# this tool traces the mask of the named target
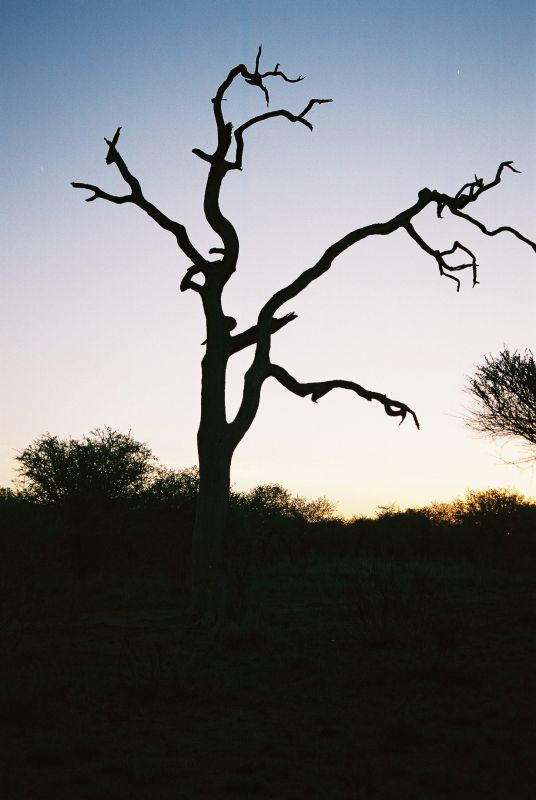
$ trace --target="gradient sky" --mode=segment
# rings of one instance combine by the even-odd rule
[[[252,324],[263,301],[317,259],[328,245],[359,225],[387,219],[412,204],[423,186],[453,193],[476,173],[489,181],[501,161],[512,159],[524,174],[505,173],[502,184],[481,198],[471,212],[490,226],[507,223],[536,238],[536,6],[533,1],[306,2],[111,0],[32,1],[2,0],[2,230],[0,486],[14,478],[15,453],[45,431],[74,438],[105,424],[146,441],[166,466],[183,467],[195,463],[203,321],[198,296],[178,293],[186,262],[169,235],[134,207],[84,202],[85,193],[69,186],[72,179],[96,184],[112,192],[125,192],[115,167],[106,167],[104,138],[123,125],[120,151],[149,199],[186,226],[200,249],[220,244],[203,219],[201,203],[207,165],[191,154],[192,146],[210,150],[215,138],[210,99],[230,68],[241,61],[253,68],[257,46],[262,42],[266,69],[279,62],[288,73],[308,76],[299,86],[271,82],[272,107],[300,111],[311,97],[333,97],[334,103],[313,109],[314,131],[276,119],[248,131],[243,172],[228,176],[221,202],[242,238],[239,270],[225,290],[225,309],[244,327]],[[477,252],[481,284],[473,290],[466,272],[458,295],[453,282],[438,276],[436,265],[404,234],[365,241],[337,260],[331,270],[288,306],[300,318],[273,338],[274,359],[303,381],[345,377],[409,403],[420,416],[422,431],[387,417],[382,409],[345,392],[332,392],[316,405],[291,395],[272,380],[265,385],[259,417],[234,456],[233,480],[239,489],[274,481],[305,497],[327,494],[344,514],[372,513],[378,505],[418,506],[433,500],[450,500],[470,489],[506,485],[536,496],[536,469],[504,463],[523,454],[513,446],[475,436],[463,425],[465,377],[487,352],[535,346],[536,255],[507,233],[491,240],[461,221],[437,220],[431,212],[415,223],[432,247],[446,249],[457,238]],[[237,123],[264,110],[261,92],[243,84],[231,92],[224,110]],[[229,381],[229,412],[237,406],[243,371],[252,355],[248,350],[235,359]]]

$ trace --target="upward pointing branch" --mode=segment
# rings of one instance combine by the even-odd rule
[[[220,274],[225,282],[235,270],[239,251],[239,243],[235,228],[229,219],[223,213],[220,204],[220,193],[223,180],[229,170],[242,169],[244,144],[243,135],[245,130],[262,121],[275,117],[284,117],[293,122],[300,122],[312,131],[312,125],[306,117],[314,105],[332,101],[327,99],[312,99],[300,113],[296,114],[284,109],[264,113],[253,118],[239,126],[234,133],[236,148],[235,161],[228,160],[227,156],[233,140],[233,125],[225,120],[222,105],[225,99],[225,94],[237,77],[241,77],[250,85],[260,88],[264,94],[268,106],[269,94],[264,82],[266,78],[277,77],[289,83],[295,83],[304,79],[301,75],[296,78],[290,78],[280,69],[280,65],[276,64],[274,69],[264,72],[260,72],[261,45],[257,53],[254,70],[250,72],[244,64],[240,64],[230,70],[227,76],[218,88],[212,100],[217,132],[217,146],[212,154],[198,148],[193,148],[193,153],[210,165],[204,197],[204,210],[207,221],[221,239],[223,255]]]
[[[262,52],[262,45],[260,45],[256,57],[255,70],[253,74],[249,73],[245,78],[246,82],[252,85],[258,86],[264,93],[267,107],[269,104],[269,94],[267,89],[263,82],[266,77],[279,77],[289,83],[294,83],[302,81],[305,77],[300,75],[296,78],[289,78],[279,69],[280,65],[276,63],[274,70],[260,73],[260,60]]]
[[[74,182],[70,184],[75,188],[86,189],[93,192],[93,196],[86,198],[86,203],[100,198],[116,204],[132,203],[144,211],[161,227],[174,235],[178,245],[184,254],[199,266],[203,266],[208,263],[191,242],[186,230],[185,226],[169,218],[154,205],[144,197],[140,183],[130,171],[117,149],[117,145],[122,127],[118,127],[112,139],[104,138],[109,148],[105,159],[108,165],[115,164],[124,180],[131,190],[130,194],[118,196],[107,193],[97,186],[88,183]]]
[[[414,230],[412,222],[426,207],[433,203],[437,204],[438,214],[446,207],[455,214],[469,203],[475,201],[484,192],[500,183],[502,172],[506,166],[513,171],[518,172],[511,166],[511,162],[503,162],[499,167],[494,180],[487,184],[477,178],[478,187],[468,194],[463,193],[468,184],[454,196],[449,195],[425,188],[420,191],[416,203],[385,222],[371,224],[352,231],[327,248],[325,252],[313,266],[303,271],[295,280],[272,296],[260,311],[259,320],[271,317],[284,303],[293,298],[319,277],[329,270],[336,258],[358,242],[372,235],[387,235],[404,228],[426,253],[433,256],[441,268],[440,274],[450,277],[449,272],[470,269],[473,273],[473,286],[477,283],[475,255],[468,248],[459,242],[455,242],[450,250],[438,251],[430,247]],[[449,266],[444,261],[444,256],[455,252],[458,249],[470,256],[470,262],[455,266]],[[520,239],[536,250],[536,244],[516,231],[513,231]]]

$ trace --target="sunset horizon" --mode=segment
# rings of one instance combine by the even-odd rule
[[[211,96],[230,68],[241,62],[253,68],[259,43],[265,70],[279,61],[290,77],[307,74],[298,84],[270,79],[270,108],[301,110],[312,96],[333,99],[307,112],[313,131],[277,118],[248,131],[243,169],[229,176],[222,190],[222,204],[238,230],[241,251],[236,274],[225,289],[225,308],[242,330],[253,323],[263,302],[315,260],[334,241],[360,225],[385,221],[414,202],[423,187],[454,193],[476,174],[488,183],[506,158],[523,174],[508,173],[479,203],[478,216],[487,226],[512,225],[530,238],[536,197],[536,167],[532,143],[536,135],[534,12],[521,1],[515,15],[497,8],[454,6],[382,3],[374,15],[352,3],[331,17],[326,3],[316,3],[305,36],[301,3],[282,11],[283,27],[257,3],[211,4],[202,35],[191,3],[127,4],[101,4],[106,13],[99,16],[96,3],[4,4],[4,180],[6,192],[3,335],[5,391],[0,442],[0,485],[12,484],[16,454],[44,432],[74,438],[106,424],[146,442],[165,465],[178,469],[197,462],[201,344],[206,336],[198,302],[178,287],[188,261],[176,255],[171,238],[137,209],[97,201],[88,205],[70,181],[95,182],[108,191],[123,191],[117,169],[105,165],[106,139],[121,125],[120,150],[152,202],[183,223],[204,252],[219,243],[203,219],[202,194],[208,166],[190,151],[210,148],[214,138]],[[272,378],[264,387],[259,414],[233,459],[232,480],[240,488],[276,482],[305,497],[328,496],[345,516],[372,513],[380,505],[416,506],[461,495],[468,489],[508,486],[530,497],[536,495],[534,466],[511,466],[523,455],[516,446],[473,435],[462,422],[471,403],[463,388],[481,359],[505,346],[522,351],[534,341],[533,298],[536,293],[534,253],[507,232],[490,239],[461,220],[436,218],[426,211],[417,231],[431,246],[446,249],[458,238],[477,255],[480,283],[472,289],[470,276],[460,272],[461,288],[438,276],[436,263],[402,233],[369,239],[350,248],[326,275],[284,308],[299,318],[272,338],[273,356],[300,381],[349,380],[408,403],[422,422],[418,432],[408,419],[400,428],[377,407],[339,390],[317,402],[289,396]],[[254,87],[234,85],[224,108],[235,124],[266,110],[265,97]],[[252,354],[246,349],[229,364],[226,407],[231,418],[238,405],[242,380]],[[355,51],[352,31],[362,39]],[[24,160],[8,157],[24,151]]]

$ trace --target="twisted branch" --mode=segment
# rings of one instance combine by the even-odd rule
[[[212,228],[220,237],[224,246],[220,249],[223,255],[220,272],[220,278],[224,284],[235,270],[239,251],[238,237],[232,223],[222,212],[220,205],[220,192],[223,179],[229,170],[242,168],[243,146],[243,132],[249,127],[265,119],[282,115],[293,122],[300,122],[312,130],[311,123],[304,118],[315,104],[329,102],[328,100],[314,99],[297,115],[283,109],[257,116],[237,128],[234,137],[236,148],[235,161],[226,160],[233,138],[233,125],[225,120],[222,108],[226,92],[240,75],[248,84],[259,87],[263,92],[268,106],[269,94],[264,82],[267,77],[277,77],[289,83],[295,83],[304,79],[301,75],[296,78],[290,78],[281,69],[277,63],[272,71],[260,72],[260,61],[262,50],[261,45],[257,53],[254,70],[250,71],[243,63],[230,70],[227,76],[218,88],[212,100],[217,132],[217,145],[213,154],[196,147],[192,152],[204,161],[210,164],[210,169],[205,190],[204,205],[205,217]]]
[[[500,233],[506,232],[510,233],[523,242],[529,245],[536,253],[536,243],[532,241],[515,229],[510,226],[501,226],[493,230],[488,230],[483,223],[471,216],[454,208],[450,209],[452,214],[465,220],[476,226],[481,232],[488,236],[492,237]]]
[[[257,53],[254,73],[248,73],[244,76],[245,80],[248,84],[256,86],[262,90],[265,97],[267,107],[269,104],[269,94],[267,89],[263,82],[266,77],[280,77],[285,81],[291,83],[299,82],[305,78],[301,75],[296,78],[290,78],[279,69],[280,65],[276,63],[274,70],[260,73],[260,60],[262,52],[262,45],[260,45]]]
[[[494,179],[487,184],[485,184],[482,178],[478,178],[475,174],[473,181],[465,184],[455,195],[455,200],[463,200],[462,208],[470,202],[474,202],[481,194],[499,184],[501,180],[503,170],[507,168],[517,174],[521,174],[521,171],[513,167],[513,160],[503,162],[499,165]],[[467,194],[464,193],[467,189]]]
[[[180,283],[180,291],[184,292],[190,289],[202,295],[204,291],[204,284],[199,284],[193,280],[194,276],[200,273],[206,274],[204,268],[192,264],[187,270]]]
[[[249,85],[257,86],[263,91],[267,107],[269,103],[269,93],[263,82],[266,77],[278,77],[289,83],[297,83],[305,78],[301,75],[296,78],[290,78],[280,69],[280,65],[276,64],[273,70],[260,73],[260,58],[263,50],[260,45],[256,57],[255,68],[252,73],[242,64],[233,68],[218,89],[212,101],[218,130],[218,145],[216,151],[212,154],[207,153],[199,148],[193,148],[192,152],[201,159],[212,165],[221,160],[229,148],[232,127],[230,123],[226,123],[223,116],[222,107],[225,93],[240,74]],[[314,105],[332,102],[331,99],[315,99],[310,100],[304,109],[298,114],[282,109],[265,113],[257,116],[237,127],[234,133],[236,145],[236,154],[234,162],[228,161],[224,162],[226,170],[235,169],[242,170],[242,165],[244,144],[243,139],[243,133],[250,127],[264,120],[276,117],[286,117],[289,121],[303,123],[309,130],[313,130],[312,124],[305,118]]]
[[[313,126],[305,117],[315,104],[331,103],[333,99],[311,99],[304,109],[300,113],[296,115],[284,109],[276,110],[259,115],[240,125],[235,131],[234,135],[236,143],[236,152],[235,161],[228,163],[229,169],[242,169],[244,142],[243,137],[244,131],[256,124],[265,120],[276,117],[283,117],[294,123],[297,122],[303,124],[312,132]]]
[[[115,164],[124,180],[130,188],[131,193],[127,195],[117,196],[104,191],[97,186],[88,183],[72,182],[73,187],[91,191],[93,195],[85,199],[87,203],[100,198],[116,204],[131,203],[137,206],[144,211],[161,227],[174,235],[178,245],[185,255],[194,262],[198,264],[206,264],[206,261],[189,239],[185,226],[169,218],[155,206],[144,197],[139,181],[131,173],[116,147],[120,136],[121,127],[119,127],[111,140],[105,138],[108,148],[106,159],[106,165]]]
[[[489,236],[494,236],[503,232],[509,232],[536,251],[536,243],[526,237],[518,231],[510,226],[501,226],[494,230],[488,230],[483,223],[466,213],[462,211],[467,205],[476,201],[482,194],[500,183],[504,169],[508,169],[519,175],[521,171],[513,167],[513,161],[504,161],[498,166],[494,179],[486,184],[483,179],[475,175],[473,180],[466,183],[459,189],[453,197],[436,191],[431,192],[431,199],[437,204],[437,217],[442,218],[443,209],[448,208],[452,214],[465,220],[476,226],[481,232]],[[414,229],[409,219],[404,227],[413,240],[426,252],[434,257],[439,267],[439,274],[455,280],[458,292],[460,288],[460,280],[450,273],[467,269],[471,269],[473,274],[473,287],[480,282],[477,279],[477,266],[476,257],[469,248],[456,241],[450,250],[440,251],[432,249]],[[452,266],[446,263],[443,257],[456,251],[461,250],[467,254],[471,259],[470,263],[464,263],[456,266]]]
[[[374,223],[355,229],[328,247],[314,265],[304,270],[289,284],[275,293],[263,306],[258,316],[256,349],[253,363],[246,374],[241,405],[231,428],[238,442],[253,421],[259,402],[262,384],[267,374],[272,374],[269,359],[272,321],[278,309],[306,289],[310,284],[328,271],[336,258],[363,239],[377,235],[384,236],[404,228],[424,251],[435,259],[441,274],[454,280],[459,290],[460,281],[453,273],[468,269],[472,270],[474,286],[477,282],[477,264],[475,255],[464,245],[456,241],[450,250],[438,251],[430,247],[415,230],[412,224],[413,219],[432,203],[436,203],[439,217],[444,206],[458,210],[475,201],[478,196],[499,183],[504,169],[509,168],[515,171],[510,162],[503,162],[498,168],[494,180],[487,184],[477,178],[471,184],[467,184],[453,197],[425,187],[419,192],[417,202],[385,222]],[[387,413],[393,412],[400,417],[410,412],[407,406],[371,392],[362,396],[382,402]],[[306,384],[313,394],[313,399],[318,399],[321,385],[327,391],[338,386],[355,390],[357,385],[346,382],[328,382],[324,384]],[[470,262],[451,266],[445,261],[445,257],[461,250],[469,256]],[[279,368],[275,377],[294,389],[304,391],[303,387]]]
[[[406,230],[413,240],[428,254],[434,257],[438,265],[440,275],[448,277],[456,282],[458,293],[460,289],[460,280],[450,273],[461,271],[467,269],[471,269],[473,274],[473,287],[479,283],[477,279],[477,269],[476,256],[465,246],[456,240],[450,250],[440,251],[432,249],[422,238],[416,231],[412,224],[408,222],[405,227]],[[471,260],[470,263],[464,263],[453,266],[446,263],[444,256],[454,254],[457,250],[461,250],[469,256]]]
[[[300,383],[281,366],[270,364],[269,375],[273,377],[286,388],[293,393],[301,397],[311,396],[311,400],[316,403],[319,399],[334,389],[339,388],[353,391],[359,396],[369,401],[375,400],[383,405],[386,415],[394,417],[400,417],[400,425],[404,421],[408,413],[413,419],[418,430],[420,428],[416,413],[404,403],[389,398],[383,394],[368,390],[354,382],[345,380],[336,380],[317,382]]]

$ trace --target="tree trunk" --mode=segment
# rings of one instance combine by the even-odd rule
[[[231,454],[228,448],[223,446],[221,440],[218,444],[214,442],[214,447],[200,446],[200,477],[192,544],[192,612],[197,617],[205,617],[213,621],[222,619],[227,615],[228,609],[229,595],[224,567],[224,542],[230,491],[230,476]]]

